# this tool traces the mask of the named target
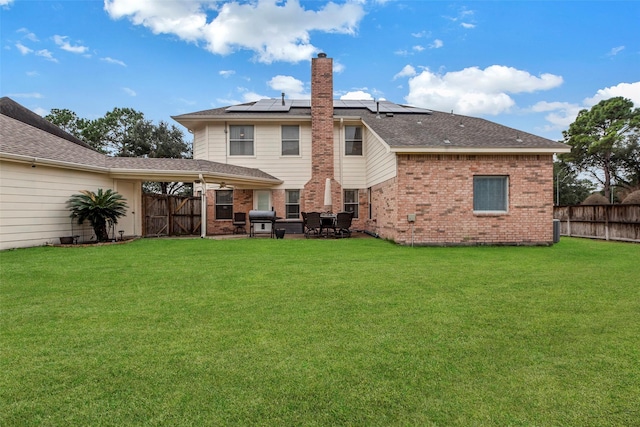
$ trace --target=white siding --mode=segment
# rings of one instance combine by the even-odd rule
[[[386,147],[375,135],[370,132],[365,132],[365,145],[367,149],[366,181],[367,181],[366,187],[372,187],[396,176],[397,174],[397,165],[395,153],[388,152]]]
[[[296,123],[255,123],[254,128],[254,156],[229,156],[223,125],[208,125],[206,133],[206,140],[208,144],[207,155],[203,159],[224,163],[259,169],[284,181],[282,185],[274,188],[302,188],[311,176],[311,128],[309,123],[300,124],[300,156],[281,156],[281,124],[298,124]],[[249,121],[243,124],[251,124]]]
[[[114,180],[102,174],[49,167],[38,165],[35,169],[26,164],[3,161],[0,166],[0,249],[36,246],[47,244],[57,244],[61,236],[79,235],[87,241],[93,234],[89,225],[80,226],[72,224],[66,204],[70,196],[86,189],[94,191],[99,188],[114,188]],[[123,223],[140,224],[140,219],[123,218]],[[132,227],[124,233],[128,235],[139,234]],[[135,191],[139,184],[128,186],[127,192]],[[139,215],[140,210],[136,209],[136,214],[130,209],[127,215]],[[132,196],[122,194],[128,199]],[[137,207],[140,204],[138,195]]]

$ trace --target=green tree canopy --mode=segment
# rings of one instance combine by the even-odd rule
[[[638,142],[637,135],[640,125],[640,109],[633,107],[633,102],[623,97],[616,97],[601,101],[589,110],[581,110],[576,119],[570,126],[568,130],[563,132],[564,142],[572,146],[572,152],[561,156],[562,160],[571,164],[580,172],[588,172],[596,180],[602,184],[605,197],[610,199],[612,182],[624,183],[629,176],[629,169],[633,169],[633,161],[629,164],[629,156],[635,152],[632,146]]]
[[[561,161],[554,161],[554,175],[555,179],[554,192],[554,202],[558,205],[576,205],[581,203],[591,194],[596,190],[596,185],[591,181],[587,179],[579,177],[579,173],[568,164]]]

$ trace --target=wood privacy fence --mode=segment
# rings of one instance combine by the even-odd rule
[[[558,206],[554,207],[554,219],[560,220],[560,235],[601,239],[640,242],[640,204],[614,204],[612,205],[588,205]]]
[[[193,197],[153,194],[144,194],[142,206],[143,208],[143,236],[150,236],[200,235],[201,219],[201,201],[200,197]]]

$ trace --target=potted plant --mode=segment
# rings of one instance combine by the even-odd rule
[[[105,191],[99,188],[96,192],[85,190],[72,196],[67,202],[67,206],[71,211],[71,217],[77,219],[77,223],[81,224],[86,220],[88,220],[94,231],[98,242],[108,241],[107,221],[111,221],[116,225],[118,219],[126,214],[127,205],[125,199],[118,193],[109,189]]]

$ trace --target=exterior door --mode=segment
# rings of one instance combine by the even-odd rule
[[[271,210],[272,205],[271,200],[271,191],[267,190],[254,190],[254,209],[267,211]],[[255,224],[254,232],[261,233],[271,233],[271,224]]]

